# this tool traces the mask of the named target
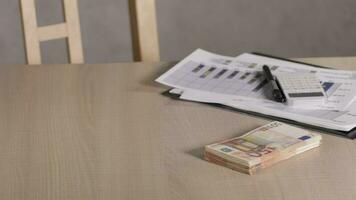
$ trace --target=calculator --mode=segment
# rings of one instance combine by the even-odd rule
[[[299,107],[303,108],[314,107],[318,105],[323,105],[326,100],[326,95],[324,90],[319,80],[314,73],[289,73],[281,73],[275,74],[277,81],[285,96],[287,101],[285,102],[289,105],[295,107]]]

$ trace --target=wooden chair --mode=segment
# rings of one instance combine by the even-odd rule
[[[40,42],[63,38],[68,38],[68,44],[70,63],[77,64],[84,63],[83,49],[82,44],[77,0],[63,0],[65,20],[66,22],[58,24],[40,27],[38,27],[36,13],[35,0],[21,0],[21,7],[27,57],[28,64],[41,64]],[[155,0],[129,0],[133,49],[134,61],[159,61],[159,49],[157,28],[156,17]]]
[[[133,53],[135,61],[160,61],[159,46],[157,28],[156,15],[155,0],[129,0],[130,9],[131,25],[132,34],[133,42]]]
[[[21,0],[21,6],[25,39],[26,50],[27,56],[27,60],[28,64],[41,64],[40,42],[63,38],[68,38],[68,45],[70,61],[71,63],[76,64],[84,63],[83,49],[82,46],[78,8],[77,0],[63,0],[65,18],[66,22],[58,24],[40,27],[38,27],[37,22],[36,9],[35,4],[35,0]]]

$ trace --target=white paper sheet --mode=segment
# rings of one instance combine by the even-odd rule
[[[322,69],[300,64],[249,54],[243,54],[235,58],[214,54],[198,49],[186,58],[156,80],[163,84],[176,88],[173,92],[181,94],[182,99],[204,102],[217,103],[224,104],[229,106],[261,113],[285,118],[310,124],[322,126],[333,129],[346,131],[351,129],[356,126],[356,104],[353,104],[356,92],[356,76],[354,72],[350,71]],[[262,72],[262,66],[267,63],[274,73],[285,72],[293,72],[314,73],[321,81],[328,96],[327,103],[314,108],[312,110],[292,108],[284,104],[278,103],[272,100],[271,93]]]
[[[349,111],[319,110],[310,110],[294,109],[283,104],[271,103],[270,101],[240,97],[231,98],[230,96],[218,95],[212,93],[193,90],[185,90],[181,94],[180,98],[186,100],[202,102],[207,103],[217,103],[240,109],[256,112],[268,115],[280,117],[305,123],[332,129],[346,131],[350,130],[356,126],[356,114],[356,103],[352,104]]]

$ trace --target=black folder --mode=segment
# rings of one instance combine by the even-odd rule
[[[232,111],[235,111],[252,115],[266,118],[292,124],[303,127],[306,127],[315,130],[332,134],[337,135],[351,139],[352,139],[356,138],[356,127],[349,131],[341,131],[327,128],[313,125],[292,120],[274,116],[262,114],[260,113],[231,107],[220,104],[214,103],[204,103],[202,104],[207,104],[212,106],[221,108]],[[287,59],[269,55],[261,53],[254,52],[251,54],[277,59],[295,63],[304,64],[315,67],[322,68],[329,68],[327,67],[322,66],[301,62]],[[169,91],[164,91],[163,95],[179,100],[179,95],[175,94],[169,93]]]

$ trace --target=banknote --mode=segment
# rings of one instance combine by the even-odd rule
[[[246,169],[251,169],[264,168],[280,161],[286,159],[315,147],[319,146],[321,139],[321,135],[310,131],[283,123],[275,121],[251,131],[241,136],[219,142],[205,146],[206,157],[215,162],[232,164],[241,166],[245,166]],[[222,158],[218,161],[217,157]]]

